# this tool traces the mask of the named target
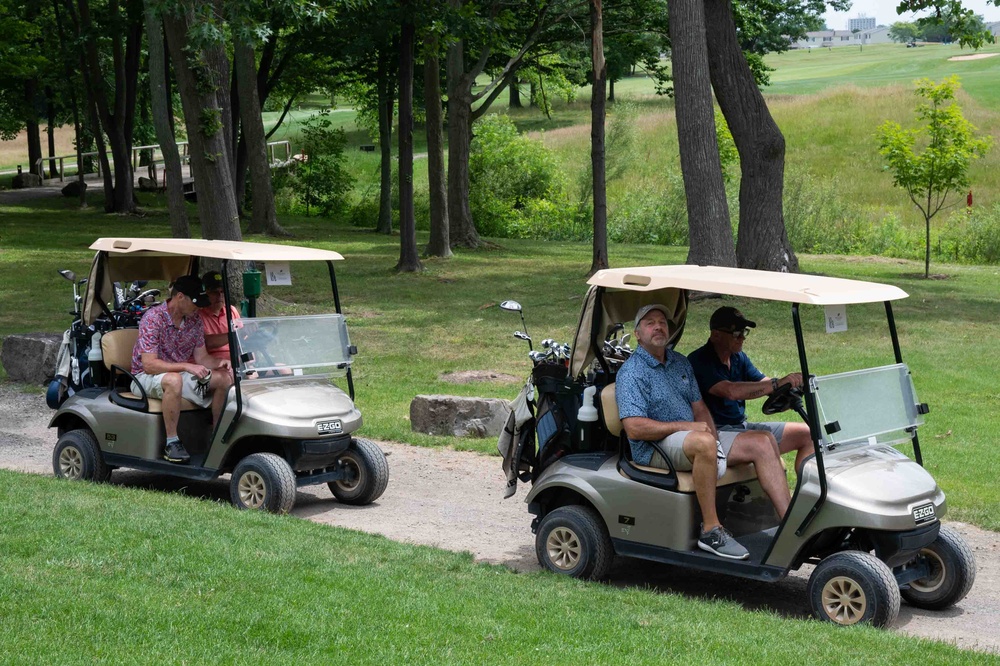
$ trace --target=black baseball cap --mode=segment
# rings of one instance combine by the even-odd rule
[[[205,273],[202,278],[203,288],[207,291],[223,287],[223,278],[220,271],[213,270]]]
[[[742,312],[731,306],[724,306],[717,309],[712,315],[710,321],[710,329],[729,332],[749,328],[756,328],[756,323],[745,318]]]
[[[207,307],[210,303],[209,298],[202,288],[202,281],[197,275],[184,275],[174,280],[172,287],[173,291],[181,293],[191,299],[197,307]]]

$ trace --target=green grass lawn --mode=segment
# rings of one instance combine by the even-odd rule
[[[776,664],[977,664],[998,663],[996,656],[962,651],[949,645],[868,628],[843,629],[827,624],[784,619],[763,610],[747,611],[732,602],[692,600],[676,594],[582,582],[545,573],[518,574],[504,568],[474,563],[470,555],[392,542],[386,538],[258,512],[238,512],[229,507],[172,494],[102,485],[79,484],[0,470],[0,662],[23,664],[227,664],[232,663],[333,664],[582,664],[745,663]]]
[[[400,441],[422,446],[451,446],[488,453],[495,450],[495,441],[428,436],[410,432],[408,404],[417,393],[513,398],[529,368],[525,345],[511,336],[521,321],[495,306],[507,297],[522,301],[530,333],[538,340],[548,337],[569,341],[576,325],[590,259],[589,244],[503,240],[488,250],[458,253],[452,260],[426,260],[423,274],[397,275],[391,271],[399,256],[398,237],[387,237],[333,221],[314,218],[284,218],[281,223],[296,236],[292,241],[334,249],[346,256],[337,272],[353,343],[360,347],[354,368],[358,403],[365,417],[364,434],[376,439]],[[803,256],[800,260],[805,271],[893,283],[911,294],[895,307],[905,359],[912,368],[919,396],[932,407],[921,435],[926,465],[949,496],[949,517],[1000,530],[994,489],[1000,456],[994,443],[994,413],[1000,402],[991,367],[982,361],[983,347],[1000,321],[999,267],[935,266],[948,280],[919,279],[922,266],[911,262],[862,258]],[[166,236],[169,232],[162,199],[145,198],[147,216],[124,221],[101,214],[99,206],[80,213],[69,200],[52,199],[0,210],[0,332],[61,331],[69,325],[69,287],[55,272],[62,267],[85,273],[93,254],[86,247],[101,235]],[[830,336],[822,332],[822,311],[806,308],[804,318],[813,371],[821,373],[892,362],[890,348],[879,308],[851,308],[849,332]],[[773,375],[792,371],[796,359],[787,304],[736,301],[760,326],[747,346],[761,370]],[[611,245],[609,258],[614,266],[680,263],[685,259],[685,248]],[[687,352],[704,341],[709,315],[718,301],[695,304],[680,351]],[[488,371],[517,377],[509,382],[456,385],[441,379],[441,373],[464,370]],[[306,310],[330,307],[321,279],[297,298]],[[297,284],[322,275],[320,269],[297,271]]]

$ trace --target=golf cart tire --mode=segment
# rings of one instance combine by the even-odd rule
[[[336,499],[343,504],[354,505],[366,505],[372,503],[382,495],[386,489],[389,478],[388,462],[384,453],[377,445],[367,439],[353,438],[349,447],[340,458],[341,464],[346,467],[349,477],[344,480],[329,482],[328,486]]]
[[[296,482],[294,473],[289,464],[280,456],[270,453],[255,453],[243,458],[236,466],[232,474],[230,483],[231,499],[234,506],[240,509],[257,509],[279,514],[286,514],[292,509],[296,498]]]
[[[967,595],[973,584],[976,576],[976,564],[972,551],[961,536],[949,527],[942,526],[936,540],[920,551],[917,558],[926,558],[931,568],[931,575],[909,583],[908,588],[901,590],[902,597],[911,605],[919,608],[931,610],[941,610],[952,606],[960,601]]]
[[[59,438],[53,453],[53,469],[56,477],[65,479],[90,481],[100,483],[107,481],[112,471],[105,462],[93,434],[88,429],[75,429],[63,433]]]
[[[859,551],[848,551],[831,555],[820,562],[809,579],[807,592],[812,612],[817,619],[845,626],[860,624],[867,624],[881,628],[891,625],[897,617],[900,606],[900,591],[892,572],[886,564],[870,553]]]
[[[536,555],[542,567],[552,572],[586,580],[597,580],[606,577],[615,556],[614,548],[603,520],[593,509],[580,505],[570,505],[558,508],[545,515],[538,528],[536,538]]]

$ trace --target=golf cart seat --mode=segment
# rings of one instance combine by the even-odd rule
[[[132,374],[125,368],[131,368],[131,361],[133,350],[140,331],[136,328],[124,328],[108,332],[101,337],[101,347],[104,364],[111,376],[111,401],[120,406],[150,413],[162,413],[162,400],[144,397],[131,392]],[[181,403],[181,411],[199,410],[201,407],[182,398]]]
[[[601,408],[600,413],[604,426],[613,436],[621,438],[624,430],[619,416],[615,393],[615,383],[610,383],[600,391]],[[642,472],[666,476],[674,475],[677,479],[676,490],[680,492],[694,492],[693,476],[691,472],[669,470],[664,468],[638,464],[630,460],[631,465]],[[751,481],[757,478],[756,471],[752,462],[728,467],[727,471],[717,482],[717,487]],[[627,441],[623,447],[623,451],[630,451]]]

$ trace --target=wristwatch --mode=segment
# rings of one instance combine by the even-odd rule
[[[776,391],[777,390],[779,385],[778,383],[778,379],[776,378],[771,378],[771,381],[772,391]]]

